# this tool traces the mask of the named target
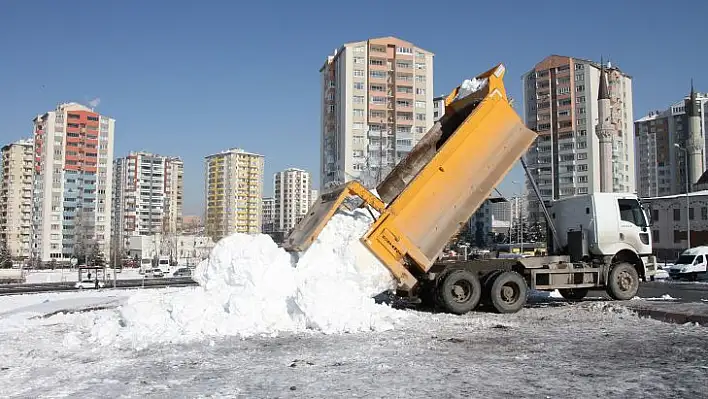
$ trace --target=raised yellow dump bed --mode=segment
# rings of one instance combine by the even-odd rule
[[[462,86],[456,88],[447,96],[445,114],[377,188],[380,200],[357,182],[350,182],[329,193],[323,194],[307,215],[286,239],[285,248],[291,251],[303,251],[311,244],[334,213],[342,206],[354,207],[368,205],[381,214],[361,240],[389,269],[398,280],[400,291],[412,291],[417,285],[416,276],[427,272],[452,236],[462,227],[487,198],[536,138],[536,133],[526,128],[509,103],[503,84],[504,66],[500,65],[476,77],[476,81],[483,81],[482,87],[466,96],[457,98]]]

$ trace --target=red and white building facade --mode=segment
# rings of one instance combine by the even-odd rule
[[[33,203],[31,249],[32,257],[42,262],[65,262],[76,256],[78,246],[84,243],[96,243],[105,256],[109,254],[111,217],[111,191],[113,175],[113,150],[115,119],[99,114],[90,108],[76,103],[63,103],[51,111],[35,117],[33,121],[34,161]]]

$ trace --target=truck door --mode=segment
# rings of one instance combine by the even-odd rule
[[[695,272],[702,272],[706,271],[706,266],[705,259],[704,255],[697,255],[693,263],[692,271]]]
[[[619,236],[620,242],[624,242],[634,248],[637,253],[641,255],[650,255],[652,251],[651,235],[648,229],[648,225],[639,201],[635,199],[623,199],[621,198],[617,200],[620,214],[619,231]]]

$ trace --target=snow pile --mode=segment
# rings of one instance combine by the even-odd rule
[[[474,78],[472,79],[465,79],[461,85],[457,94],[454,100],[458,100],[466,97],[473,93],[478,91],[485,87],[488,82],[487,78],[478,79]]]
[[[374,302],[373,296],[396,286],[392,274],[358,241],[374,220],[364,211],[338,212],[325,227],[318,238],[300,258],[296,265],[292,264],[290,254],[280,248],[266,235],[233,234],[218,242],[209,259],[198,265],[194,278],[201,285],[197,288],[164,294],[154,291],[143,291],[131,297],[124,306],[118,309],[110,320],[102,320],[89,327],[94,341],[119,344],[124,339],[139,348],[155,342],[183,342],[210,336],[236,335],[244,337],[259,334],[274,334],[280,332],[295,332],[310,329],[331,333],[390,329],[405,313]]]
[[[302,256],[298,262],[296,270],[297,286],[295,302],[306,318],[307,327],[328,332],[353,331],[372,328],[391,328],[387,318],[391,309],[375,303],[372,297],[387,290],[395,288],[391,274],[359,240],[366,232],[372,221],[369,215],[362,211],[347,215],[342,213],[335,214],[315,242]]]

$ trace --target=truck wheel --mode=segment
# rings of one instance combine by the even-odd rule
[[[481,303],[486,306],[492,304],[491,299],[491,291],[495,278],[499,275],[503,273],[503,271],[497,270],[498,271],[493,271],[483,276],[481,280],[482,288],[482,294]]]
[[[514,313],[522,309],[526,302],[528,290],[526,282],[520,274],[512,271],[507,271],[500,274],[494,278],[490,291],[490,295],[491,303],[497,312],[502,313]]]
[[[560,294],[564,299],[569,300],[582,300],[588,293],[590,289],[584,288],[577,288],[573,289],[560,289],[558,290]]]
[[[481,295],[481,285],[477,275],[465,270],[457,270],[446,274],[438,287],[438,296],[441,307],[453,314],[464,314],[474,309],[479,303]]]
[[[633,265],[628,263],[620,263],[613,267],[608,276],[608,280],[606,290],[608,294],[612,299],[619,300],[629,300],[635,296],[639,287],[639,277],[637,272]]]

